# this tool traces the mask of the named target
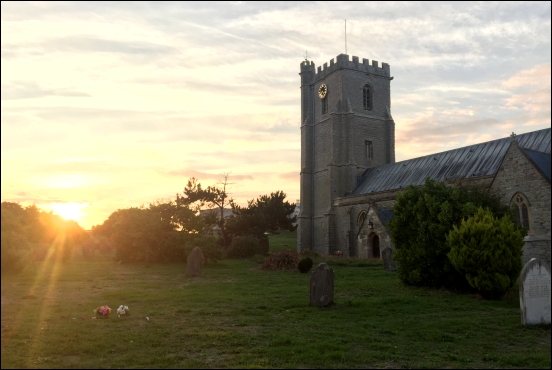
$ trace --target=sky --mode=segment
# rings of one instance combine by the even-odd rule
[[[181,193],[190,177],[196,177],[203,186],[214,185],[229,172],[230,192],[238,204],[245,205],[247,200],[282,189],[292,203],[299,199],[300,143],[300,65],[306,54],[318,67],[345,51],[345,18],[347,22],[347,54],[388,63],[391,70],[391,110],[396,126],[396,157],[398,161],[549,127],[551,123],[551,2],[483,2],[479,3],[311,2],[138,2],[1,2],[1,200],[31,205],[77,220],[85,229],[101,223],[116,209],[136,207]]]

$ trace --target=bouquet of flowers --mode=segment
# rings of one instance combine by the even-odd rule
[[[120,305],[117,311],[119,318],[122,315],[127,315],[129,314],[129,310],[128,306]]]
[[[110,308],[106,305],[100,307],[93,311],[96,313],[97,317],[98,316],[107,318],[111,312],[111,308]]]

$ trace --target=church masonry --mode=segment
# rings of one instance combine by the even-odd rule
[[[549,128],[395,163],[395,124],[391,116],[390,85],[391,78],[389,65],[367,60],[341,54],[316,70],[313,62],[306,60],[300,64],[301,88],[301,161],[300,196],[301,208],[298,218],[298,252],[309,249],[326,256],[340,250],[346,257],[379,258],[384,248],[394,248],[387,225],[393,214],[393,204],[398,193],[410,185],[421,186],[428,176],[437,181],[464,180],[490,187],[502,195],[503,202],[518,208],[518,222],[525,224],[529,231],[524,248],[523,262],[536,256],[550,263],[550,167],[551,137]]]
[[[377,61],[360,60],[354,56],[350,62],[348,55],[340,54],[336,59],[315,70],[314,62],[304,61],[301,65],[301,211],[298,217],[298,250],[310,249],[322,254],[329,254],[335,251],[337,239],[334,201],[339,197],[345,196],[356,186],[360,174],[367,168],[395,162],[394,133],[395,128],[390,112],[390,83],[391,79],[389,65],[384,62],[380,67]],[[327,89],[326,97],[321,98],[319,91],[323,84]]]

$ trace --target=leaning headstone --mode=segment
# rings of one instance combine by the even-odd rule
[[[523,325],[536,324],[551,324],[551,274],[550,269],[545,262],[534,258],[525,264],[521,272],[519,280],[520,305],[521,315],[521,320]]]
[[[204,257],[200,248],[196,246],[188,256],[187,259],[187,266],[185,274],[188,276],[202,276],[202,268],[205,261]]]
[[[310,276],[310,306],[321,307],[329,305],[333,302],[334,294],[334,273],[330,266],[325,263],[320,263]]]
[[[397,270],[397,266],[395,262],[392,259],[393,250],[391,248],[387,247],[382,252],[382,257],[384,265],[384,269],[387,271],[395,271]]]

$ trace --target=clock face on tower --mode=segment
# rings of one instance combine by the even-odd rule
[[[318,94],[320,99],[324,99],[326,97],[328,90],[327,86],[325,84],[321,84],[318,90]]]

